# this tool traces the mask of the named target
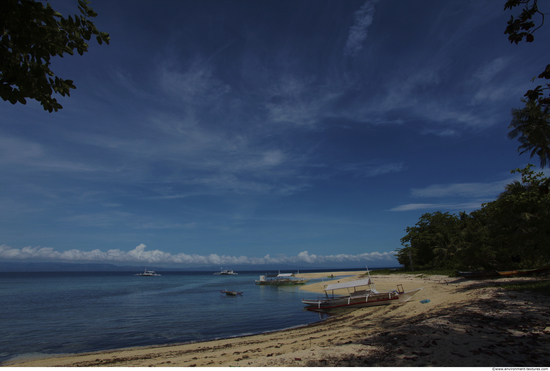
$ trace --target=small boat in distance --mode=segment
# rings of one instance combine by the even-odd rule
[[[280,273],[276,275],[261,275],[259,280],[256,280],[256,285],[265,285],[282,286],[297,285],[301,285],[307,283],[310,279],[302,278],[297,278],[291,273]],[[270,278],[272,279],[266,279],[266,277]]]
[[[374,284],[371,279],[369,273],[368,278],[364,279],[347,282],[331,284],[327,285],[325,289],[325,297],[321,297],[316,299],[302,299],[302,303],[308,307],[306,309],[316,310],[320,309],[351,308],[365,307],[387,305],[394,303],[402,303],[407,301],[422,288],[415,289],[405,292],[401,284],[397,285],[397,290],[382,292],[377,291]],[[349,295],[334,295],[334,290],[347,289]],[[328,291],[332,291],[330,296]]]
[[[215,272],[214,275],[238,275],[238,273],[233,272],[235,271],[229,270],[223,270],[222,267],[220,272]]]
[[[228,296],[234,296],[241,295],[242,297],[243,292],[232,291],[226,290],[221,290],[219,291],[223,294],[226,294]]]
[[[160,274],[156,273],[153,271],[147,271],[147,269],[145,269],[143,273],[139,273],[135,275],[140,276],[161,276]]]

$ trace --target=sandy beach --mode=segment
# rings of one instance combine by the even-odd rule
[[[423,287],[408,303],[350,310],[308,326],[259,335],[187,344],[135,348],[46,358],[3,364],[3,366],[46,367],[107,366],[126,367],[171,366],[186,367],[201,366],[228,367],[232,366],[251,367],[356,366],[373,367],[419,367],[423,366],[446,367],[550,367],[550,297],[538,294],[502,290],[498,286],[503,283],[544,279],[533,277],[475,280],[442,276],[397,275],[376,275],[372,277],[379,291],[396,289],[396,284],[402,284],[405,291]],[[356,276],[340,277],[364,272],[332,272],[336,280],[325,279],[325,284],[353,280]],[[322,292],[322,283],[303,286],[304,290]],[[312,278],[325,277],[331,273],[306,273],[299,276]],[[420,303],[426,299],[429,303]]]

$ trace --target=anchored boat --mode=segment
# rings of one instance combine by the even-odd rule
[[[293,273],[278,273],[280,274],[269,276],[271,275],[261,275],[259,280],[256,280],[256,285],[267,285],[280,286],[297,285],[301,285],[306,283],[310,280],[305,278],[300,278],[294,277]]]
[[[156,273],[153,271],[147,271],[147,269],[145,269],[144,272],[136,274],[136,275],[141,276],[160,276],[160,274]]]
[[[214,275],[238,275],[238,273],[233,272],[235,271],[229,270],[224,270],[222,268],[220,272],[215,272]]]
[[[228,296],[234,296],[241,295],[244,293],[242,292],[233,291],[225,290],[221,290],[219,291],[223,294],[226,294]]]

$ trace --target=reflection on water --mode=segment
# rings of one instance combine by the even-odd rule
[[[338,315],[338,313],[334,313],[328,310],[318,309],[316,308],[306,307],[301,310],[308,312],[313,312],[318,314],[318,316],[319,320],[323,320],[331,317],[334,316]]]

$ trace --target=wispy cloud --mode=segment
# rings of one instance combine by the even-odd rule
[[[169,113],[152,112],[140,122],[140,139],[107,136],[97,135],[75,137],[75,141],[83,144],[102,154],[103,158],[96,158],[92,161],[112,161],[114,157],[122,166],[112,170],[120,170],[116,177],[106,174],[102,181],[108,182],[132,180],[137,183],[160,184],[166,192],[159,195],[165,198],[187,197],[191,195],[233,192],[237,194],[251,193],[256,194],[287,194],[293,190],[298,191],[305,186],[304,180],[297,176],[309,161],[308,153],[301,153],[286,145],[284,149],[275,143],[264,144],[261,137],[230,129],[235,127],[230,123],[225,127],[208,123],[199,125],[200,115],[196,114],[196,119],[188,120],[185,113],[182,118],[176,113]],[[191,187],[182,191],[182,185]],[[167,187],[171,184],[179,187]]]
[[[354,163],[346,164],[340,167],[340,170],[353,173],[357,177],[373,177],[385,174],[403,171],[405,167],[403,163],[381,163],[371,162],[369,163]]]
[[[69,222],[81,226],[90,227],[100,227],[105,228],[114,226],[119,225],[122,221],[126,221],[133,216],[131,213],[119,211],[109,210],[109,211],[102,213],[81,214],[68,217],[59,218],[60,221],[65,222]]]
[[[276,82],[264,88],[259,89],[266,113],[266,122],[292,124],[299,127],[304,127],[315,128],[323,118],[329,117],[335,113],[330,110],[337,99],[345,93],[347,87],[341,82],[326,81],[312,76],[301,77],[290,74],[284,74],[276,78]]]
[[[375,11],[375,5],[379,0],[367,0],[359,10],[354,13],[354,23],[350,29],[348,38],[344,50],[344,55],[354,56],[358,54],[363,47],[363,44],[367,37],[369,26],[372,24]]]
[[[198,223],[194,222],[182,224],[183,223],[172,223],[152,222],[148,222],[150,223],[139,224],[141,225],[137,225],[133,228],[138,229],[182,229],[186,230],[195,229]]]
[[[472,97],[469,104],[473,106],[478,105],[485,105],[504,101],[512,96],[516,96],[520,97],[528,85],[528,81],[509,73],[513,67],[512,58],[506,58],[500,57],[486,63],[477,70],[470,79],[465,82],[466,87],[470,92]]]
[[[501,72],[508,66],[510,62],[510,58],[504,58],[500,57],[486,63],[475,72],[473,76],[477,79],[484,83],[489,83]]]
[[[414,188],[410,190],[410,195],[415,198],[430,198],[447,199],[447,202],[425,203],[413,203],[401,205],[390,209],[390,211],[395,211],[430,210],[471,210],[481,208],[482,203],[488,202],[494,200],[498,195],[504,191],[506,185],[520,178],[516,176],[504,180],[486,183],[466,183],[444,184],[436,184],[423,188]],[[456,200],[457,198],[470,199],[470,201],[464,202],[450,202],[449,200]]]
[[[369,114],[375,117],[384,117],[393,112],[402,112],[405,108],[407,112],[406,117],[411,121],[419,120],[436,128],[424,129],[423,133],[433,133],[439,135],[457,135],[459,130],[454,127],[462,128],[467,127],[474,128],[487,127],[498,121],[490,110],[491,106],[481,112],[471,105],[473,95],[479,94],[484,85],[478,81],[466,84],[460,81],[454,82],[451,89],[444,87],[451,79],[444,71],[454,65],[448,61],[432,62],[430,67],[410,71],[404,70],[386,85],[386,93],[375,99],[376,103],[369,107]],[[502,86],[503,92],[510,92],[509,86]],[[487,94],[496,94],[500,89],[495,89]]]
[[[424,129],[421,134],[426,135],[430,134],[442,137],[455,137],[460,136],[460,134],[457,130],[451,129]]]
[[[445,197],[479,197],[496,196],[504,191],[505,186],[517,178],[511,178],[505,180],[488,183],[463,183],[442,185],[438,184],[432,185],[425,188],[415,188],[411,189],[411,195],[414,197],[426,198],[427,197],[434,197],[438,198]]]
[[[18,249],[2,244],[0,248],[0,259],[13,260],[38,260],[72,262],[104,262],[128,264],[143,263],[168,264],[182,264],[186,265],[201,264],[214,264],[218,265],[241,264],[257,265],[274,264],[311,264],[357,262],[389,262],[395,260],[395,252],[386,252],[382,253],[376,252],[353,255],[349,254],[325,255],[311,254],[307,251],[303,251],[295,256],[280,255],[276,256],[266,255],[262,257],[233,256],[213,254],[206,255],[188,254],[183,253],[173,254],[157,250],[146,250],[146,245],[141,244],[129,251],[123,251],[119,249],[115,249],[104,251],[97,249],[90,251],[83,251],[75,249],[59,252],[49,247],[25,247]]]
[[[106,170],[75,161],[65,159],[61,159],[51,153],[41,144],[29,140],[25,140],[15,137],[0,137],[0,148],[3,148],[0,152],[0,166],[7,166],[14,165],[20,168],[31,168],[33,172],[40,171],[63,172],[83,172],[101,171]]]
[[[388,211],[400,212],[418,210],[473,210],[481,208],[482,203],[490,201],[491,200],[486,200],[482,201],[473,202],[450,204],[452,203],[416,203],[401,205],[393,208]]]
[[[189,106],[202,106],[215,104],[225,95],[231,91],[231,87],[215,77],[211,67],[201,59],[197,59],[186,71],[182,72],[165,67],[159,69],[161,89],[170,97],[181,101]]]
[[[233,174],[213,174],[211,175],[202,177],[183,181],[182,183],[189,185],[197,185],[206,186],[209,190],[224,191],[230,191],[239,194],[268,194],[277,187],[266,183],[248,179],[244,180]]]

